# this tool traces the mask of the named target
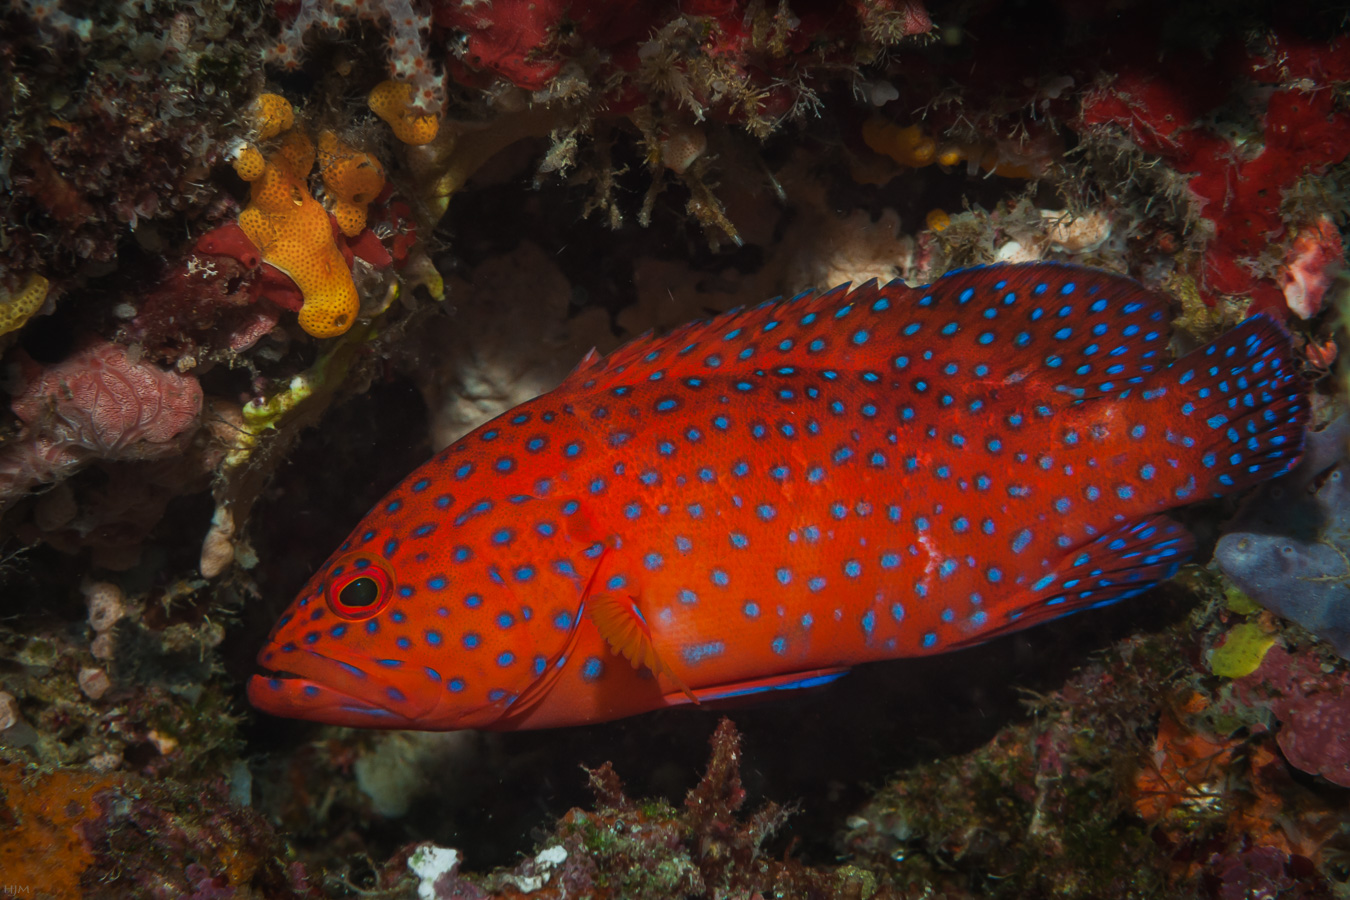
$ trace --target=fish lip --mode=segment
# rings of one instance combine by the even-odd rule
[[[377,678],[350,664],[307,648],[298,648],[282,660],[272,659],[273,666],[261,661],[264,656],[271,657],[270,648],[265,648],[257,663],[262,672],[251,677],[248,688],[250,703],[265,711],[300,718],[317,718],[306,714],[312,709],[322,718],[324,711],[335,702],[340,702],[344,711],[354,715],[362,712],[381,717],[380,721],[365,727],[416,727],[419,720],[435,706],[438,698],[413,706],[385,697],[385,689],[407,687],[403,680],[386,677]],[[302,699],[302,691],[311,685],[328,694],[324,703],[312,704],[309,697]],[[334,724],[353,724],[349,719]],[[285,661],[284,668],[275,664]]]
[[[279,674],[255,674],[250,677],[247,687],[248,701],[257,709],[275,716],[299,719],[327,724],[351,727],[398,729],[419,727],[417,721],[388,709],[298,676],[283,676]],[[319,691],[318,698],[305,694],[306,689],[311,687]]]

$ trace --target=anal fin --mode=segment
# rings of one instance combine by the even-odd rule
[[[687,702],[715,703],[721,701],[732,700],[780,691],[803,690],[828,684],[842,677],[851,670],[846,667],[836,667],[796,672],[698,689],[691,692],[691,696],[687,698],[681,694],[668,694],[665,698],[668,704],[674,705]]]
[[[977,638],[969,643],[981,643],[999,635],[1016,631],[1081,610],[1109,605],[1138,594],[1169,578],[1189,559],[1195,548],[1194,538],[1184,527],[1166,515],[1155,515],[1113,529],[1065,556],[1059,564],[1029,585],[1028,589],[1016,596],[1014,607],[1001,611],[1005,623],[991,630],[981,630]],[[991,619],[1000,613],[990,609]]]

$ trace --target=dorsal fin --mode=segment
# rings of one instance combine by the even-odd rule
[[[1103,271],[1050,263],[1033,263],[958,270],[924,287],[910,288],[897,280],[880,287],[874,280],[850,291],[847,286],[729,312],[713,319],[684,326],[663,337],[641,337],[606,358],[579,368],[567,381],[573,389],[615,390],[649,380],[751,377],[775,370],[899,373],[919,358],[978,363],[977,377],[983,384],[1023,384],[1028,391],[1077,399],[1118,391],[1138,382],[1161,365],[1159,357],[1168,337],[1166,300],[1131,279]]]

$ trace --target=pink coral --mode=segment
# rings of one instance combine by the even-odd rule
[[[1331,282],[1344,265],[1344,247],[1339,233],[1331,219],[1324,215],[1311,225],[1300,230],[1289,247],[1281,274],[1283,291],[1288,307],[1302,319],[1308,319],[1320,311],[1327,290]]]
[[[49,438],[86,449],[106,459],[152,458],[179,449],[172,441],[195,422],[201,411],[202,392],[195,378],[130,359],[127,347],[106,342],[92,343],[61,363],[42,370],[29,378],[13,400],[13,410],[26,424],[44,431]]]
[[[24,366],[23,381],[12,402],[12,409],[25,426],[23,439],[8,447],[0,457],[0,502],[11,500],[34,484],[63,479],[90,460],[144,460],[162,458],[180,452],[199,421],[204,396],[196,379],[130,357],[127,347],[98,340],[88,344],[61,363],[43,368],[29,360]]]

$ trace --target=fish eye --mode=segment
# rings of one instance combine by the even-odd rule
[[[345,607],[364,609],[378,601],[380,592],[379,585],[374,578],[363,576],[346,583],[338,593],[338,599]]]
[[[340,617],[350,620],[362,620],[371,618],[383,611],[392,599],[394,583],[393,573],[383,560],[364,554],[354,554],[344,558],[331,567],[324,589],[325,598],[330,609]]]

